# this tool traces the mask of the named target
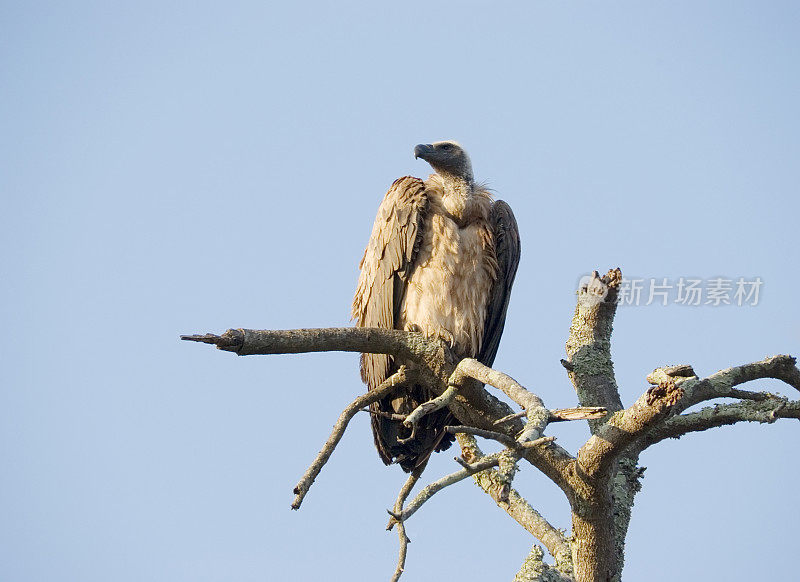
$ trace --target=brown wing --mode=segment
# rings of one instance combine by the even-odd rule
[[[420,245],[427,202],[423,180],[411,177],[403,177],[393,183],[379,208],[370,239],[360,265],[361,272],[352,308],[352,314],[358,327],[377,327],[391,329],[395,327],[406,284],[414,264],[414,260]],[[399,422],[372,414],[372,424],[376,447],[384,463],[391,464],[393,457],[401,455],[397,442],[402,426]],[[361,377],[370,389],[374,389],[394,371],[394,363],[391,356],[376,354],[361,354]],[[373,410],[385,412],[411,412],[405,409],[415,405],[408,397],[386,398],[374,406]]]
[[[492,365],[496,356],[504,326],[512,287],[519,263],[521,251],[519,232],[516,220],[509,205],[502,200],[498,200],[493,205],[490,213],[489,220],[492,229],[498,268],[497,277],[490,294],[481,348],[478,358],[481,362],[488,366]]]

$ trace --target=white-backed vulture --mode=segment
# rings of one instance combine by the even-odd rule
[[[504,201],[495,201],[483,185],[475,183],[469,156],[458,143],[450,141],[415,146],[414,155],[428,162],[436,172],[426,180],[405,176],[394,182],[381,203],[360,267],[361,271],[351,312],[358,326],[417,331],[448,341],[458,357],[475,357],[487,365],[493,364],[504,325],[510,292],[520,257],[519,233],[513,213]],[[432,452],[448,449],[454,438],[443,429],[454,420],[449,410],[444,409],[423,417],[413,434],[401,422],[380,414],[372,414],[372,425],[376,447],[384,464],[399,463],[407,473],[424,463]],[[373,412],[407,414],[434,395],[425,386],[415,385],[385,398],[372,406]],[[371,390],[403,365],[391,356],[365,353],[361,357],[361,377]]]

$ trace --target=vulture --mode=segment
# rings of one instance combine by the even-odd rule
[[[357,326],[414,331],[446,341],[458,357],[473,357],[490,367],[494,361],[503,329],[512,285],[520,259],[520,244],[517,224],[510,207],[501,200],[494,201],[488,188],[475,182],[469,155],[456,141],[443,141],[414,147],[414,156],[429,163],[435,172],[425,180],[408,176],[397,179],[390,187],[379,208],[369,241],[360,264],[360,274],[351,312]],[[413,432],[390,414],[406,415],[436,394],[424,385],[403,386],[371,406],[371,423],[378,454],[385,464],[399,463],[404,471],[410,472],[424,464],[433,452],[448,449],[455,438],[444,429],[454,421],[451,411],[443,409],[423,417]],[[360,376],[369,389],[375,389],[404,363],[389,355],[363,353],[361,357]]]

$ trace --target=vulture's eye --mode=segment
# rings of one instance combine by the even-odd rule
[[[444,144],[440,147],[444,150],[450,150],[453,148],[452,144],[451,144],[447,143],[449,144]]]

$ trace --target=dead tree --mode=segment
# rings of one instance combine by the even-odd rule
[[[327,442],[294,489],[293,509],[299,509],[313,482],[333,452],[353,416],[377,400],[415,380],[431,387],[438,395],[402,419],[409,427],[431,411],[448,406],[461,425],[447,428],[456,435],[461,448],[461,469],[427,485],[407,504],[409,495],[425,467],[413,471],[396,498],[387,529],[397,526],[400,543],[399,559],[392,580],[397,580],[403,571],[407,549],[406,523],[432,495],[454,483],[469,477],[553,556],[553,565],[544,562],[544,551],[535,544],[514,581],[550,581],[601,582],[621,580],[624,557],[624,543],[642,471],[637,462],[641,451],[666,439],[739,422],[773,423],[782,418],[800,419],[800,401],[773,394],[739,389],[740,384],[764,378],[778,379],[800,391],[800,372],[793,357],[782,355],[722,370],[705,378],[698,378],[690,365],[661,367],[646,377],[651,387],[627,408],[623,406],[616,383],[610,351],[612,327],[621,275],[618,268],[601,277],[597,272],[577,294],[577,302],[562,363],[576,391],[579,407],[550,411],[540,398],[510,377],[469,358],[457,361],[446,344],[418,333],[372,328],[338,328],[273,331],[229,330],[220,335],[181,336],[186,340],[214,344],[220,349],[242,355],[343,351],[389,354],[407,364],[376,389],[356,398],[341,414]],[[517,464],[523,460],[540,470],[562,490],[571,507],[572,531],[568,536],[553,526],[512,487]],[[574,455],[543,434],[549,423],[583,419],[589,421],[591,436]],[[505,447],[500,453],[485,455],[478,446],[476,437],[496,440]],[[499,389],[523,410],[516,413],[483,385]],[[689,413],[688,408],[721,398],[734,399],[734,403],[717,403]]]

